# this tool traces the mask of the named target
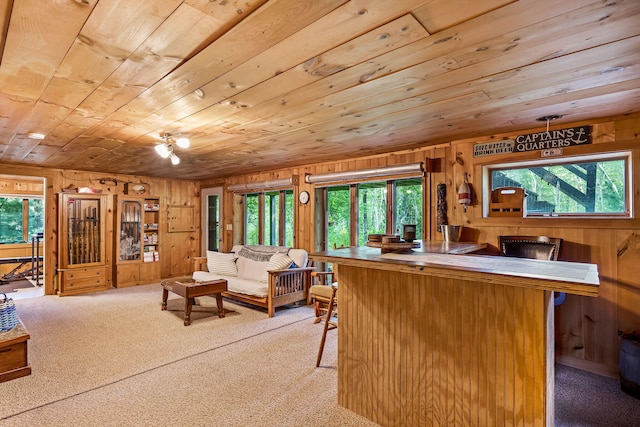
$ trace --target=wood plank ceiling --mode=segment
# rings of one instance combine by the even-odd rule
[[[427,0],[57,0],[0,0],[0,54],[0,163],[191,179],[209,179],[422,146],[463,138],[537,127],[540,116],[563,115],[555,124],[640,111],[640,0]],[[164,132],[190,137],[192,148],[175,150],[182,162],[175,167],[152,150]],[[27,137],[32,131],[46,135],[41,141]]]

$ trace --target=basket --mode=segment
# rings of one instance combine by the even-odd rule
[[[0,332],[8,331],[12,329],[18,325],[19,321],[16,312],[15,305],[13,299],[7,297],[6,293],[0,293],[2,295],[4,295],[4,300],[0,299]]]

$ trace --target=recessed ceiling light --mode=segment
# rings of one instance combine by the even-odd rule
[[[45,137],[45,135],[41,133],[31,132],[27,134],[28,138],[39,140],[43,140]]]
[[[202,99],[204,97],[204,93],[202,89],[199,88],[195,90],[194,93],[197,97]]]

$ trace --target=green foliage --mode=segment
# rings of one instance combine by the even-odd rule
[[[0,197],[0,242],[5,243],[17,243],[24,242],[23,233],[26,227],[28,237],[44,231],[44,199],[35,197]],[[28,224],[23,224],[23,200],[28,200]]]
[[[358,185],[358,245],[363,246],[366,244],[369,234],[383,234],[386,230],[386,182],[379,182],[381,183],[363,184]]]
[[[279,218],[280,214],[279,205],[279,192],[267,192],[264,195],[264,239],[264,245],[279,245],[278,237],[279,228]]]
[[[579,214],[584,213],[624,213],[626,209],[625,175],[626,171],[626,160],[619,159],[601,161],[585,162],[547,166],[533,166],[522,168],[505,169],[492,171],[492,189],[504,186],[512,186],[525,188],[527,193],[527,212],[533,213]]]
[[[245,197],[245,244],[259,244],[258,234],[259,218],[258,194],[247,194]]]
[[[327,244],[329,248],[345,246],[346,247],[350,246],[350,191],[348,186],[341,186],[337,187],[331,187],[327,189]]]
[[[284,230],[285,234],[285,238],[284,245],[286,246],[293,247],[294,243],[294,195],[293,190],[286,190],[285,193]]]
[[[402,234],[402,225],[409,224],[416,224],[416,238],[420,239],[422,235],[423,220],[422,213],[422,202],[423,198],[422,179],[410,179],[395,182],[395,229],[397,234]]]

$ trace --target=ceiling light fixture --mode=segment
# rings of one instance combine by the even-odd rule
[[[156,152],[163,158],[170,158],[172,164],[177,166],[180,162],[180,159],[174,152],[173,146],[174,144],[181,148],[185,149],[190,146],[190,142],[188,138],[182,137],[175,139],[172,135],[168,133],[164,133],[161,137],[165,142],[158,144],[154,147]]]
[[[41,133],[31,132],[27,134],[27,136],[28,138],[38,140],[43,140],[45,137],[45,135]]]
[[[559,119],[563,117],[563,115],[559,115],[555,114],[553,115],[549,115],[540,117],[536,119],[536,121],[545,122],[546,122],[546,132],[549,132],[549,128],[550,124],[551,121]]]

